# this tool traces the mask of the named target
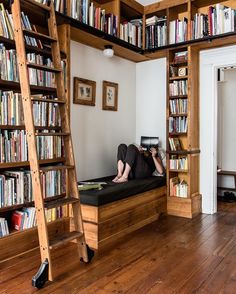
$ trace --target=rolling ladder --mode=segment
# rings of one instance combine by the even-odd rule
[[[41,259],[42,263],[37,274],[33,277],[32,282],[34,287],[41,288],[47,280],[53,281],[53,265],[51,261],[51,250],[67,243],[73,240],[77,240],[78,252],[80,260],[86,263],[90,262],[93,256],[93,251],[86,245],[85,240],[77,182],[72,142],[67,106],[65,96],[65,90],[63,72],[62,68],[56,21],[53,3],[51,0],[50,5],[44,5],[32,0],[14,0],[12,4],[12,12],[14,27],[14,32],[16,47],[22,99],[26,132],[28,145],[28,150],[36,212]],[[37,153],[36,136],[59,136],[63,138],[65,154],[65,162],[61,165],[57,165],[44,167],[40,166]],[[61,127],[60,131],[44,133],[36,131],[34,124],[33,111],[32,109],[33,101],[42,101],[48,103],[57,103],[60,110],[61,122]],[[72,217],[75,230],[61,235],[53,240],[49,240],[46,218],[45,217],[45,209],[49,209],[70,204],[72,207]],[[33,68],[54,73],[56,86],[55,91],[56,99],[43,99],[32,97],[28,73],[28,68]],[[43,198],[43,193],[41,179],[41,174],[53,170],[65,170],[66,178],[66,195],[58,199],[45,202]],[[45,41],[50,44],[53,67],[44,66],[27,62],[24,36],[29,36],[39,40]],[[42,9],[47,16],[49,36],[33,31],[27,30],[22,28],[21,17],[21,6],[22,2],[27,5],[35,6],[35,9]]]

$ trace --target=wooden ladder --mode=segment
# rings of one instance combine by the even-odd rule
[[[41,288],[47,280],[53,281],[53,269],[51,261],[51,250],[72,240],[76,240],[78,245],[79,258],[86,263],[90,262],[93,256],[93,251],[86,245],[85,241],[77,181],[73,151],[72,141],[67,106],[65,96],[64,79],[63,75],[55,14],[52,0],[49,6],[41,4],[32,0],[15,0],[12,4],[12,12],[14,27],[14,32],[19,72],[26,133],[28,145],[28,151],[32,180],[33,191],[35,202],[37,224],[41,257],[42,264],[38,272],[32,279],[33,287]],[[61,123],[61,132],[42,134],[48,136],[60,136],[64,139],[65,160],[64,164],[45,167],[40,166],[37,153],[36,136],[41,136],[42,133],[35,131],[34,121],[32,108],[33,102],[38,99],[32,98],[28,72],[28,68],[33,68],[47,71],[54,72],[56,85],[55,92],[56,98],[55,102],[51,100],[44,99],[43,102],[53,103],[57,103],[60,109]],[[45,217],[45,210],[61,206],[71,204],[72,208],[72,216],[74,227],[74,231],[61,235],[56,240],[49,240],[46,218]],[[41,175],[51,170],[62,170],[65,169],[67,191],[65,196],[57,200],[45,202],[43,198],[43,193],[41,183]],[[27,62],[24,36],[29,36],[50,43],[53,66],[52,68]],[[21,4],[32,6],[36,9],[42,9],[47,16],[49,36],[36,32],[23,29],[21,19]]]

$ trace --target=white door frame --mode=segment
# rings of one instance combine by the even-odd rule
[[[202,209],[203,213],[213,214],[217,212],[217,112],[218,102],[217,79],[217,69],[220,67],[232,66],[236,64],[236,46],[230,46],[226,47],[204,51],[200,51],[200,148],[201,152],[200,157],[200,192],[202,195]]]

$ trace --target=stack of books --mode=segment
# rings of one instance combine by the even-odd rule
[[[182,150],[182,146],[179,138],[173,137],[175,138],[169,138],[169,143],[171,151],[178,151]]]
[[[28,67],[30,84],[33,85],[48,87],[55,87],[55,75],[54,73],[43,70],[39,70],[34,68],[29,68]],[[46,66],[49,67],[53,67],[53,64],[50,58],[46,58],[38,54],[32,53],[28,53],[27,56],[27,60],[29,63]]]
[[[26,171],[7,171],[3,172],[0,176],[0,208],[15,205],[22,204],[33,201],[32,186],[31,179],[31,175],[30,171],[24,170]]]
[[[5,48],[4,44],[0,44],[0,79],[10,81],[19,82],[19,78],[18,67],[17,63],[16,50],[12,49],[8,50]]]
[[[50,103],[38,101],[34,101],[33,106],[33,110],[34,122],[35,126],[56,127],[60,127],[61,125],[61,119],[60,115],[59,106],[57,103]],[[54,97],[49,95],[43,96],[45,95],[33,95],[32,98],[36,98],[48,100],[46,99],[54,99]]]
[[[24,124],[22,103],[21,94],[17,93],[15,93],[12,91],[4,91],[0,90],[0,125],[13,125],[17,126],[22,125]]]
[[[121,39],[135,46],[140,47],[142,46],[142,20],[140,19],[134,19],[136,20],[127,21],[123,21],[120,25],[120,39]]]
[[[96,7],[95,2],[91,2],[88,0],[71,0],[71,17],[80,21],[81,22],[96,28],[105,32],[112,35],[117,36],[118,28],[118,17],[111,13],[106,14],[105,9],[101,9],[100,7]]]
[[[177,81],[173,81],[173,82],[169,84],[169,95],[172,96],[187,95],[188,93],[188,84],[187,80],[179,80]]]
[[[170,106],[170,110],[171,114],[186,114],[188,110],[188,103],[187,99],[173,99],[169,101]]]
[[[188,51],[185,51],[181,52],[176,52],[174,55],[174,61],[173,59],[174,64],[178,64],[177,65],[182,63],[186,63],[188,60]]]
[[[170,117],[169,120],[169,132],[172,133],[186,133],[187,131],[187,118],[185,117]]]
[[[166,16],[160,18],[156,16],[152,16],[152,17],[146,19],[146,27],[145,31],[146,37],[146,49],[153,49],[167,45],[167,23]]]
[[[215,7],[211,6],[208,9],[208,14],[198,13],[194,15],[194,19],[191,23],[191,38],[194,39],[202,38],[206,36],[210,36],[227,33],[236,31],[236,10],[221,4],[216,4]]]
[[[11,131],[7,130],[0,130],[0,163],[20,162],[29,160],[28,159],[27,144],[26,135],[25,131],[21,130],[15,130]]]
[[[175,155],[171,155],[170,160],[170,169],[173,170],[187,170],[188,168],[188,161],[187,157],[183,156],[185,157],[179,157]]]
[[[170,179],[170,196],[172,196],[186,198],[188,197],[188,185],[186,181],[185,180],[181,180],[177,177],[175,177]]]
[[[13,15],[9,14],[8,10],[5,10],[3,3],[0,3],[0,36],[10,39],[14,39],[13,25],[12,16]]]
[[[169,44],[173,44],[187,41],[188,35],[188,22],[186,18],[185,17],[182,21],[177,19],[177,20],[170,21],[169,30]]]
[[[9,231],[8,224],[6,219],[2,217],[0,217],[0,238],[5,236],[9,235]]]
[[[46,198],[60,195],[65,193],[66,191],[66,171],[64,170],[54,170],[52,171],[47,171],[46,173],[42,174],[41,179],[43,193],[43,197]]]

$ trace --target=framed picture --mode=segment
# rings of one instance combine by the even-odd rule
[[[103,81],[103,105],[102,109],[104,110],[108,110],[117,111],[118,105],[118,84],[116,83],[111,82],[107,81]]]
[[[96,82],[94,81],[89,80],[76,77],[74,77],[74,88],[73,99],[73,103],[77,104],[86,105],[95,106],[96,88]]]

